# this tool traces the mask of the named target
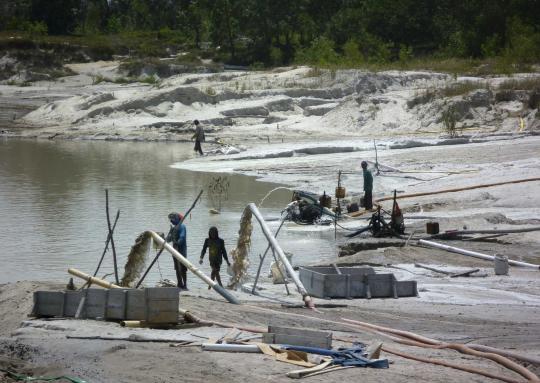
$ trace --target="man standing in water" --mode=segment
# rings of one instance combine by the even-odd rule
[[[193,136],[192,135],[192,139],[195,139],[195,142],[194,151],[198,152],[200,155],[204,155],[203,154],[202,148],[200,143],[205,141],[205,134],[203,129],[202,126],[198,120],[194,120],[194,125],[196,126],[196,130]]]
[[[373,178],[372,174],[367,168],[367,162],[362,160],[361,165],[363,172],[363,177],[364,199],[364,205],[366,210],[371,210],[373,206],[372,200]]]
[[[185,226],[182,222],[184,218],[182,214],[173,212],[168,215],[168,218],[173,226],[169,236],[167,238],[167,242],[173,242],[173,248],[179,252],[183,256],[187,259],[187,231]],[[175,258],[173,257],[174,266],[177,278],[177,285],[180,289],[187,290],[187,268]]]

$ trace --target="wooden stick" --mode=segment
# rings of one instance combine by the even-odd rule
[[[165,242],[164,244],[160,249],[153,260],[148,267],[143,275],[137,283],[135,287],[135,288],[139,288],[139,287],[142,283],[153,266],[155,264],[165,248]],[[193,209],[200,198],[203,192],[203,190],[201,190],[194,201],[191,206],[184,215],[184,216],[180,222],[179,225],[181,225],[186,218]],[[169,231],[170,234],[173,230],[172,226]]]
[[[111,223],[109,212],[109,206],[108,189],[105,189],[106,197],[106,215],[109,235],[110,237],[111,246],[113,254],[113,262],[115,278],[116,284],[119,285],[120,284],[119,280],[118,271],[117,260],[115,248]]]
[[[113,231],[114,232],[120,214],[120,210],[117,210],[117,211],[114,223],[112,229],[112,232],[111,232],[108,232],[107,238],[103,252],[97,267],[93,275],[95,277],[97,274],[100,268],[105,255],[112,237],[112,233]]]
[[[471,269],[467,271],[455,273],[456,274],[451,274],[450,277],[451,278],[459,277],[464,276],[471,276],[469,275],[477,272],[481,270],[478,268],[474,268],[476,269]]]
[[[447,275],[451,275],[453,273],[438,269],[425,265],[418,263],[414,263],[414,266],[417,267],[426,269],[434,272],[443,274]]]
[[[462,191],[496,186],[511,184],[519,183],[528,182],[540,181],[540,177],[532,178],[495,183],[485,184],[476,185],[467,187],[448,189],[430,192],[426,192],[409,194],[404,194],[396,197],[399,199],[417,197],[429,195],[440,194]],[[393,196],[389,196],[387,197],[379,198],[374,202],[380,202],[393,199]]]

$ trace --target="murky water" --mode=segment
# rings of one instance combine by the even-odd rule
[[[211,179],[218,175],[174,169],[169,166],[194,156],[191,144],[165,143],[31,141],[3,139],[0,144],[0,283],[21,280],[43,280],[68,281],[67,267],[74,267],[91,274],[95,269],[103,249],[107,233],[105,206],[105,188],[109,189],[110,213],[113,220],[118,208],[120,215],[114,238],[122,275],[126,257],[138,234],[149,229],[164,232],[168,231],[167,214],[171,211],[186,211],[200,190],[205,190],[201,201],[186,220],[188,232],[188,259],[197,261],[209,227],[213,225],[218,227],[229,252],[235,246],[241,213],[248,202],[258,202],[272,189],[279,185],[258,182],[251,177],[228,175],[230,183],[229,196],[220,215],[208,214],[212,204],[208,199],[206,190]],[[284,250],[294,253],[294,263],[299,264],[334,257],[333,231],[305,233],[283,229],[278,237]],[[265,200],[262,211],[265,216],[277,218],[292,195],[287,190],[278,190]],[[175,280],[171,257],[165,252],[147,279],[150,285],[163,277]],[[251,270],[257,265],[258,254],[263,253],[267,243],[255,222],[251,255]],[[112,254],[109,250],[99,276],[112,272]],[[275,231],[279,222],[275,221],[269,225]],[[205,263],[202,270],[209,272],[209,265]],[[202,286],[191,278],[192,286]]]

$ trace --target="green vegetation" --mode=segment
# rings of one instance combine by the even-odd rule
[[[532,70],[531,66],[540,62],[540,0],[473,0],[465,1],[443,0],[301,0],[294,1],[272,0],[4,0],[0,6],[0,31],[9,31],[0,34],[0,49],[26,43],[58,47],[64,44],[78,45],[91,52],[90,58],[111,58],[114,53],[134,57],[168,57],[179,52],[192,52],[179,59],[194,65],[201,58],[254,68],[295,64],[307,64],[323,68],[412,69],[422,68],[453,73],[489,74]]]
[[[500,84],[498,89],[511,90],[540,90],[540,77],[532,77],[530,78],[525,78],[517,79],[506,81]]]

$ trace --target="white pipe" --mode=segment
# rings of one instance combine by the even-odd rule
[[[198,277],[211,287],[231,303],[240,304],[240,302],[228,291],[222,287],[216,282],[212,280],[198,269],[197,267],[190,262],[180,253],[167,243],[166,243],[164,239],[156,233],[150,230],[149,232],[155,242],[166,250],[177,260],[185,266],[191,271]]]
[[[420,239],[418,243],[428,246],[433,247],[460,254],[486,260],[493,261],[496,257],[476,252],[455,247],[446,245],[431,241]],[[508,264],[515,266],[525,267],[540,270],[540,265],[532,264],[524,262],[516,261],[512,260],[508,260]]]
[[[248,206],[259,223],[264,234],[275,252],[279,257],[296,286],[299,292],[302,296],[304,301],[308,307],[314,307],[313,302],[307,291],[300,280],[298,276],[289,262],[283,251],[277,241],[275,237],[270,230],[260,212],[254,203],[250,203]]]
[[[256,345],[251,345],[229,344],[222,344],[206,343],[202,343],[202,350],[209,351],[233,352],[257,353],[261,353],[260,348]]]

